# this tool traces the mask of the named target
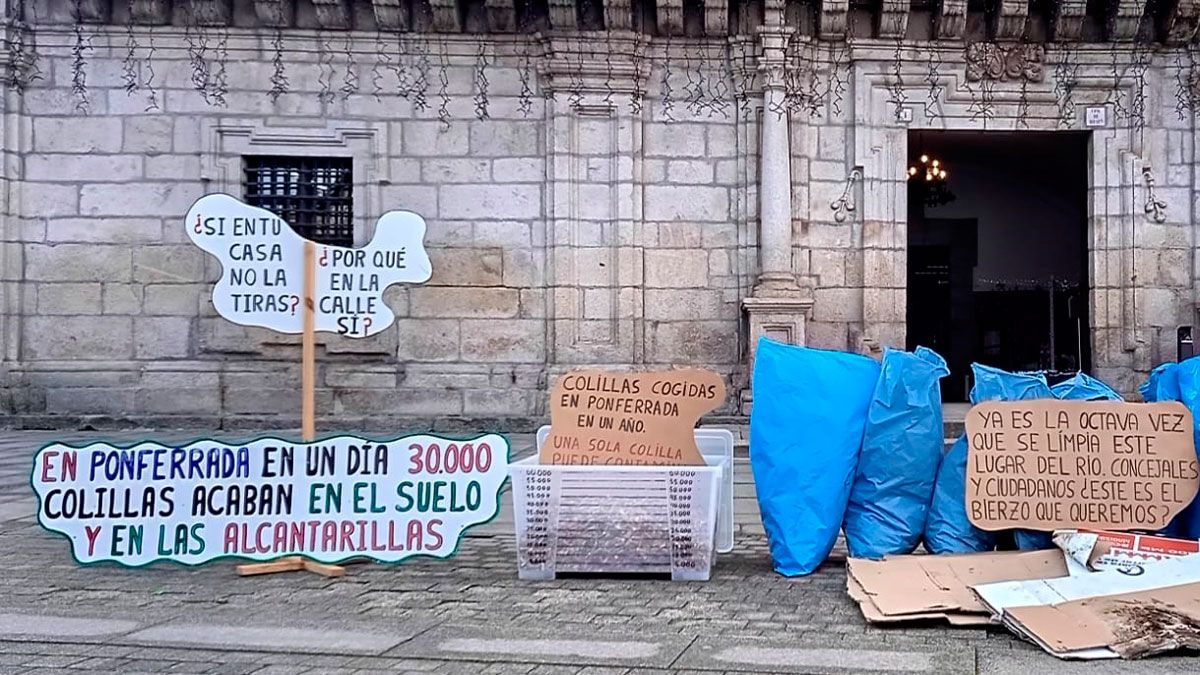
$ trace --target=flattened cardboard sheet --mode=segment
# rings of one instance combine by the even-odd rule
[[[967,416],[968,456],[966,503],[969,520],[984,531],[1023,528],[1047,531],[1080,527],[1111,530],[1160,529],[1194,500],[1200,483],[1191,413],[1179,402],[1144,404],[1104,401],[1100,402],[1035,400],[1015,402],[987,402],[973,407]]]
[[[879,561],[856,559],[848,560],[848,594],[859,603],[866,620],[879,623],[917,620],[944,619],[956,625],[982,625],[990,622],[990,611],[969,588],[975,584],[1001,580],[1032,579],[1067,575],[1063,554],[1058,551],[1031,551],[1027,552],[1004,552],[955,555],[914,555],[889,557]]]
[[[1010,630],[1034,642],[1053,655],[1066,659],[1131,658],[1187,646],[1200,629],[1200,556],[1189,555],[1163,559],[1135,576],[1114,568],[1069,578],[1039,579],[982,584],[972,587],[983,602]]]
[[[1108,649],[1124,658],[1137,658],[1179,649],[1200,649],[1200,582],[1123,594],[1099,596],[1049,605],[1018,607],[1007,610],[1008,621],[1048,652],[1057,656],[1066,657],[1099,649]]]

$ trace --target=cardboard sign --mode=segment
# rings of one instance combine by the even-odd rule
[[[234,323],[296,334],[302,331],[303,307],[304,239],[278,216],[224,194],[210,194],[198,200],[187,213],[186,231],[193,242],[222,262],[222,276],[214,288],[213,303],[219,314]],[[389,211],[378,220],[373,240],[364,248],[356,249],[318,244],[316,249],[315,330],[336,333],[350,337],[365,337],[381,332],[394,322],[394,314],[382,299],[386,287],[399,283],[422,283],[431,277],[431,265],[423,245],[426,224],[419,215],[405,211]]]
[[[123,448],[101,442],[79,447],[53,443],[36,454],[31,479],[39,502],[38,521],[45,529],[65,535],[71,542],[73,555],[81,563],[112,561],[135,567],[166,559],[191,565],[226,557],[265,561],[295,555],[330,564],[359,556],[392,563],[415,555],[445,558],[453,555],[466,528],[490,521],[500,511],[499,491],[507,475],[509,446],[503,437],[493,434],[462,441],[421,434],[379,442],[346,435],[305,444],[268,437],[239,445],[207,439],[179,447],[146,442]]]
[[[615,373],[596,370],[575,371],[560,377],[551,392],[551,433],[540,449],[541,464],[676,465],[704,465],[704,460],[694,441],[694,429],[700,417],[721,405],[726,395],[724,382],[718,374],[706,370],[691,369],[674,371],[639,373]]]
[[[985,530],[1024,528],[1043,530],[1082,527],[1113,530],[1162,528],[1195,498],[1199,484],[1192,416],[1186,407],[1176,401],[1150,404],[1041,400],[1018,402],[989,402],[973,407],[967,416],[968,454],[966,505],[970,522]]]

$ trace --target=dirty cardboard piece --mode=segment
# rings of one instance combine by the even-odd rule
[[[1083,574],[1110,569],[1120,569],[1129,574],[1142,574],[1147,566],[1165,559],[1200,553],[1200,541],[1157,536],[1093,530],[1062,530],[1054,533],[1053,541],[1068,557],[1068,567],[1072,575]]]
[[[910,555],[886,557],[882,560],[850,559],[847,565],[847,593],[859,604],[865,618],[871,623],[887,623],[924,620],[944,620],[954,625],[985,625],[991,622],[991,612],[970,589],[974,585],[1002,581],[1037,579],[1067,576],[1067,569],[1062,552],[1058,550],[1041,551],[978,553],[955,555]]]
[[[1011,581],[976,585],[974,589],[983,603],[1005,626],[1059,658],[1084,660],[1139,657],[1183,648],[1200,649],[1200,555],[1186,555],[1161,560],[1145,569],[1142,574],[1132,575],[1118,568],[1063,578]]]
[[[1104,658],[1108,650],[1114,655],[1131,659],[1179,649],[1200,649],[1200,582],[1115,595],[1106,595],[1053,604],[1012,608],[1006,612],[1005,624],[1010,625],[1050,653],[1061,658]]]

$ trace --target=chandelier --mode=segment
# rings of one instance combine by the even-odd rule
[[[907,171],[910,199],[923,204],[927,207],[939,207],[955,201],[956,197],[947,185],[948,173],[942,161],[923,152],[916,162],[908,167]]]
[[[948,174],[944,166],[939,159],[933,158],[926,154],[921,154],[918,163],[908,167],[908,176],[910,180],[923,178],[925,182],[941,182],[947,180]]]

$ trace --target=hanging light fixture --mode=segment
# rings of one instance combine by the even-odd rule
[[[918,137],[917,156],[911,160],[907,170],[907,175],[910,191],[910,199],[920,203],[927,207],[939,207],[955,201],[956,197],[948,187],[949,172],[944,162],[927,150],[924,141],[924,134],[919,132]]]
[[[942,162],[938,159],[923,153],[918,158],[919,161],[909,166],[908,171],[908,176],[910,180],[923,180],[927,182],[939,182],[946,181],[949,174]]]

